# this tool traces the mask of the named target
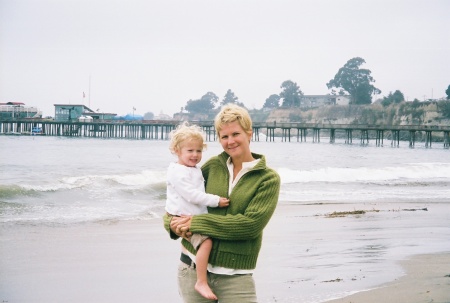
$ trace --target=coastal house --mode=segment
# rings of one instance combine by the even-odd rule
[[[172,120],[172,117],[166,114],[165,114],[161,111],[159,115],[155,116],[154,116],[153,120]]]
[[[10,119],[33,118],[41,118],[43,113],[35,107],[30,107],[21,102],[8,102],[6,103],[0,103],[0,119]]]
[[[54,104],[55,108],[55,121],[69,121],[86,120],[90,120],[89,117],[93,120],[111,120],[118,114],[112,113],[106,113],[96,112],[84,105],[80,104]]]
[[[315,108],[324,106],[329,105],[348,105],[350,102],[350,96],[348,95],[303,95],[300,103],[300,107],[303,108]]]

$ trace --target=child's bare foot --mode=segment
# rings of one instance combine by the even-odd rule
[[[217,300],[217,298],[215,294],[212,291],[207,283],[208,282],[201,282],[197,281],[195,285],[195,290],[198,292],[204,297],[211,300]]]

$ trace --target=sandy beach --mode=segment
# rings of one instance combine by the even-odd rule
[[[20,302],[178,302],[179,298],[177,293],[175,276],[180,243],[167,239],[160,220],[156,219],[149,221],[94,223],[70,227],[18,226],[1,229],[0,268],[0,301],[12,303]]]
[[[406,273],[405,275],[392,282],[382,285],[374,289],[357,293],[341,299],[327,301],[327,303],[373,303],[377,302],[390,303],[406,302],[411,303],[424,303],[428,302],[439,303],[446,303],[450,302],[450,253],[444,254],[435,254],[415,256],[408,260],[405,260],[400,262]]]
[[[181,302],[177,292],[176,279],[176,272],[179,256],[179,242],[170,240],[162,227],[162,219],[152,220],[90,223],[64,227],[21,225],[2,225],[0,231],[0,301],[9,303],[50,302]],[[299,230],[295,228],[287,229],[285,225],[299,218],[289,215],[290,207],[280,207],[268,227],[265,236],[265,241],[255,276],[260,302],[298,302],[306,288],[306,279],[297,279],[296,275],[305,270],[299,269],[295,259],[289,252],[295,251],[295,243],[289,241]],[[356,303],[361,302],[406,302],[410,303],[433,302],[450,303],[450,253],[415,256],[401,262],[406,274],[386,284],[373,286],[372,290],[360,292],[351,296],[330,302]],[[334,280],[340,274],[332,271],[324,279]],[[327,283],[339,290],[346,283]],[[322,299],[315,301],[309,297],[309,302],[326,302]],[[327,287],[325,282],[313,287]],[[344,297],[348,291],[343,288],[341,293]],[[354,291],[361,291],[356,283]]]

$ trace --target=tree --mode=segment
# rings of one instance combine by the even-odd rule
[[[278,108],[279,106],[280,96],[276,94],[273,94],[267,98],[264,103],[263,108],[271,109]]]
[[[230,103],[235,104],[237,105],[245,108],[244,104],[243,103],[238,101],[238,98],[229,88],[227,92],[224,97],[224,98],[220,104],[222,106]]]
[[[351,104],[370,104],[372,101],[372,95],[381,93],[382,92],[371,83],[376,82],[371,75],[371,71],[367,69],[360,69],[360,66],[366,61],[358,56],[349,60],[326,85],[327,85],[328,89],[337,88],[341,88],[348,92],[352,99]]]
[[[404,101],[406,101],[402,92],[398,90],[397,89],[394,93],[390,92],[388,96],[383,98],[382,102],[380,103],[385,107],[390,105],[391,104],[398,104]]]
[[[447,96],[447,100],[450,100],[450,84],[445,92]]]
[[[448,100],[442,100],[438,102],[438,112],[439,112],[446,118],[450,119],[450,101]]]
[[[219,99],[217,95],[212,92],[208,92],[200,98],[203,100],[208,101],[215,107],[215,106]]]
[[[294,82],[290,80],[287,80],[282,83],[281,88],[283,89],[279,96],[283,99],[282,106],[285,107],[300,107],[301,97],[303,96],[303,92],[301,91],[299,86]]]
[[[224,105],[230,103],[236,104],[238,99],[239,98],[235,96],[234,92],[231,91],[231,89],[228,89],[225,95],[223,101],[222,99],[221,105]]]
[[[190,113],[208,114],[210,111],[214,109],[217,102],[219,98],[213,93],[212,92],[208,92],[198,100],[189,100],[184,108]]]
[[[392,94],[393,102],[397,104],[405,101],[405,99],[404,95],[401,91],[397,90]]]
[[[344,90],[341,88],[338,93],[340,96],[344,96],[346,94]],[[333,89],[331,91],[331,95],[337,95],[336,91]]]
[[[154,113],[152,112],[148,112],[144,114],[143,119],[146,120],[153,120],[154,116]]]

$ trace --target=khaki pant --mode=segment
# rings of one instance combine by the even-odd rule
[[[213,302],[228,303],[257,303],[255,284],[252,274],[240,275],[221,275],[210,273],[208,273],[208,284],[219,299],[218,301],[210,300],[206,299],[199,294],[194,288],[197,279],[196,270],[192,267],[181,262],[178,268],[178,285],[180,295],[185,303],[209,303]]]

